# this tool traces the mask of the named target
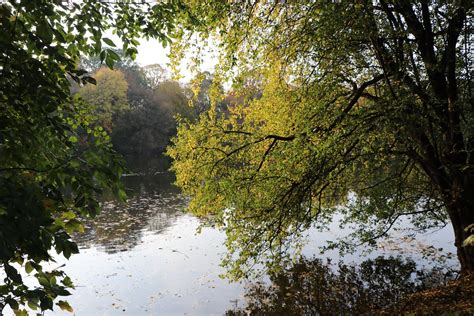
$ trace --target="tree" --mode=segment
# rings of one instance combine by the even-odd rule
[[[169,142],[169,140],[175,131],[175,124],[173,119],[169,112],[158,103],[148,104],[142,107],[136,108],[120,116],[116,123],[116,127],[112,134],[112,140],[116,149],[124,155],[130,155],[134,157],[145,159],[152,159],[163,152]]]
[[[159,64],[152,64],[144,67],[143,66],[143,70],[146,80],[147,84],[151,89],[155,89],[162,83],[168,80],[169,80],[169,76],[167,73],[166,69],[164,68]]]
[[[143,105],[144,99],[148,98],[150,94],[150,90],[148,86],[148,81],[144,69],[139,66],[131,57],[126,55],[124,51],[119,49],[110,49],[121,59],[114,63],[114,69],[122,73],[126,82],[128,87],[127,92],[128,103],[129,103],[131,107],[138,107]],[[80,67],[85,69],[89,72],[93,73],[98,72],[101,68],[105,69],[104,61],[100,59],[100,56],[82,56],[80,63]],[[76,93],[77,88],[71,92]],[[96,92],[100,94],[100,91]]]
[[[136,54],[137,36],[144,33],[168,43],[167,33],[172,32],[177,11],[181,11],[181,6],[173,1],[154,4],[136,4],[89,1],[76,2],[15,0],[0,3],[0,108],[0,265],[4,271],[4,282],[0,287],[0,313],[7,304],[19,315],[26,315],[25,304],[35,310],[53,309],[54,300],[59,296],[69,295],[68,289],[73,287],[72,281],[59,270],[43,267],[43,263],[53,261],[51,248],[67,258],[78,251],[77,246],[71,239],[70,233],[84,229],[79,217],[93,217],[101,209],[98,200],[103,191],[112,191],[123,199],[123,191],[119,181],[122,170],[121,160],[112,149],[107,134],[94,124],[94,116],[84,104],[70,96],[70,78],[82,85],[96,82],[77,66],[81,55],[97,55],[111,68],[118,56],[104,45],[115,45],[101,33],[111,27],[122,40],[125,54],[132,57]],[[20,271],[34,276],[34,282],[25,285]],[[58,307],[71,311],[71,307],[64,301],[57,301]]]
[[[146,69],[129,62],[127,66],[119,65],[120,69],[124,74],[129,88],[127,94],[131,109],[116,116],[113,131],[111,135],[114,148],[126,158],[127,164],[134,172],[137,167],[142,171],[151,172],[150,167],[165,170],[169,168],[169,158],[161,155],[169,143],[170,138],[176,134],[176,122],[174,116],[179,114],[186,117],[190,110],[187,98],[178,82],[168,80],[161,82],[157,73],[153,78],[146,74]],[[159,65],[154,65],[152,69],[159,69]],[[140,166],[133,166],[136,162]],[[146,170],[141,169],[146,166]]]
[[[194,108],[190,106],[189,96],[186,95],[186,88],[182,87],[179,82],[170,80],[166,80],[157,85],[153,92],[155,96],[156,101],[161,104],[161,106],[169,111],[174,116],[179,116],[191,120],[196,118],[196,112]]]
[[[207,71],[196,74],[191,82],[190,87],[192,94],[192,105],[194,109],[195,115],[197,117],[202,113],[206,111],[210,108],[211,104],[211,96],[213,88],[219,84],[214,82],[213,75]]]
[[[111,132],[113,128],[113,121],[118,115],[130,109],[130,106],[127,97],[128,84],[123,73],[119,70],[112,70],[103,66],[93,75],[96,81],[96,85],[85,85],[79,89],[78,94],[87,104],[92,105],[93,110],[101,125],[106,131]]]
[[[224,261],[233,276],[240,277],[253,262],[262,262],[272,269],[273,263],[282,260],[294,241],[297,245],[302,232],[313,225],[322,226],[337,212],[345,216],[342,224],[355,224],[357,228],[352,237],[369,244],[386,234],[400,218],[407,217],[419,228],[426,229],[449,220],[453,225],[458,256],[463,276],[474,271],[474,247],[462,243],[471,234],[464,229],[474,222],[473,114],[472,75],[473,5],[471,1],[381,1],[250,1],[245,3],[210,1],[193,11],[205,26],[196,29],[205,38],[217,33],[224,63],[219,66],[221,79],[233,79],[253,68],[263,74],[262,97],[233,108],[229,115],[220,115],[215,106],[197,123],[182,124],[169,154],[174,158],[178,184],[192,197],[190,209],[200,215],[212,214],[226,231],[229,254]],[[333,244],[344,249],[351,246],[350,238]]]

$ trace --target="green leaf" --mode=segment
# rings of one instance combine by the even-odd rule
[[[41,265],[34,262],[30,262],[34,269],[39,272],[43,270],[42,269]]]
[[[42,22],[38,24],[36,29],[37,31],[38,36],[42,38],[44,40],[46,44],[48,44],[52,42],[53,34],[52,30],[49,24],[45,21],[40,21]]]
[[[28,274],[32,272],[34,268],[32,264],[30,263],[32,262],[27,261],[29,262],[26,262],[25,266],[25,270]]]
[[[82,77],[83,84],[84,83],[90,83],[94,85],[97,85],[97,82],[95,78],[89,76],[86,76]]]
[[[68,221],[65,226],[67,232],[70,234],[74,232],[79,232],[83,233],[84,231],[84,225],[79,220],[75,219],[72,219]]]
[[[36,310],[38,307],[39,299],[29,299],[28,302],[28,307],[33,310]]]
[[[41,285],[46,288],[49,288],[51,285],[48,278],[43,274],[39,275],[37,275],[37,279],[40,284]]]
[[[111,58],[109,54],[107,54],[105,60],[107,66],[111,69],[113,69],[114,63],[114,59],[112,57]]]
[[[108,45],[114,47],[116,47],[115,43],[110,39],[108,38],[103,38],[103,41]]]
[[[76,214],[72,211],[66,211],[68,212],[63,212],[61,216],[62,219],[66,220],[70,220],[76,218]]]
[[[124,201],[122,202],[126,201],[127,197],[127,195],[125,191],[121,189],[119,189],[118,192],[118,199],[119,197],[120,201]]]
[[[15,300],[10,297],[8,297],[5,301],[11,308],[13,310],[18,310],[19,308],[19,303]]]
[[[41,310],[52,310],[53,308],[53,301],[50,297],[46,296],[44,296],[40,298],[40,306]]]
[[[15,268],[8,264],[4,264],[4,268],[7,275],[10,279],[17,283],[22,283],[22,279],[20,274],[19,274]]]
[[[109,56],[115,61],[119,61],[121,60],[120,56],[114,51],[109,49],[107,50],[108,56]]]
[[[74,285],[71,279],[69,279],[71,278],[66,276],[61,282],[67,287],[72,288],[74,288]]]
[[[73,135],[69,137],[69,141],[73,143],[76,143],[78,140],[77,136]]]
[[[20,257],[17,257],[12,260],[11,261],[11,262],[15,263],[19,263],[17,264],[22,265],[24,261],[24,258],[23,258],[19,256]]]
[[[100,61],[103,62],[105,60],[106,56],[106,51],[101,51],[100,56]]]

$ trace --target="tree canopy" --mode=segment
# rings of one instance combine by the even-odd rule
[[[92,105],[95,113],[101,125],[109,132],[112,130],[114,117],[131,109],[127,97],[128,84],[123,73],[117,70],[114,70],[104,67],[98,70],[94,75],[94,79],[96,80],[96,84],[92,85],[85,85],[79,89],[78,94],[87,104]]]
[[[271,268],[299,246],[302,232],[312,226],[323,227],[336,214],[343,214],[342,224],[356,227],[351,237],[329,245],[346,249],[360,242],[373,244],[378,237],[384,236],[397,221],[405,217],[421,229],[452,222],[462,273],[474,271],[474,253],[472,245],[461,245],[470,234],[466,229],[474,221],[473,114],[472,76],[473,70],[472,39],[473,4],[469,1],[444,2],[423,0],[418,2],[381,0],[377,1],[263,1],[234,2],[207,1],[205,5],[192,7],[193,12],[202,23],[194,29],[204,38],[215,37],[219,44],[221,59],[216,78],[233,81],[232,94],[249,95],[248,83],[253,82],[258,92],[223,111],[218,108],[219,95],[215,96],[210,110],[201,116],[199,122],[180,125],[174,147],[169,149],[177,176],[177,182],[191,198],[190,209],[197,214],[214,216],[217,222],[226,232],[229,253],[224,262],[233,277],[243,277],[257,262]],[[191,47],[185,37],[181,48]]]
[[[114,71],[101,64],[99,56],[85,57],[81,58],[81,65],[89,70],[96,81],[96,85],[86,85],[81,87],[74,83],[71,89],[72,93],[87,103],[97,118],[97,123],[101,126],[110,134],[113,147],[116,151],[124,156],[127,167],[133,172],[154,172],[169,169],[169,158],[163,155],[164,150],[168,146],[170,138],[176,134],[176,115],[189,119],[195,119],[197,111],[189,106],[190,90],[187,86],[171,79],[163,67],[157,64],[142,67],[128,57],[121,50],[115,49],[114,52],[121,57],[120,61],[114,64]]]

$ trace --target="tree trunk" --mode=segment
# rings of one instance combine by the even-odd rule
[[[465,229],[470,225],[474,223],[474,182],[472,176],[465,176],[462,182],[456,182],[462,186],[454,185],[451,194],[451,200],[447,204],[448,213],[453,226],[455,237],[455,245],[457,249],[457,254],[461,267],[461,276],[465,276],[474,273],[474,246],[463,246],[464,240],[472,234]]]

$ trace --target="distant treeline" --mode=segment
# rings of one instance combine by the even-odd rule
[[[212,83],[212,75],[208,73],[200,74],[199,78],[193,83],[199,85],[199,91],[197,97],[193,91],[191,83],[185,85],[171,79],[170,75],[161,65],[157,64],[142,67],[128,59],[123,59],[115,65],[113,70],[102,64],[98,58],[85,59],[81,61],[83,68],[87,69],[95,80],[95,84],[80,86],[74,83],[70,92],[92,107],[92,111],[98,124],[109,134],[115,149],[126,158],[128,167],[133,171],[149,171],[166,170],[169,166],[169,159],[164,157],[163,153],[171,138],[176,134],[177,124],[177,117],[192,121],[196,120],[200,114],[210,107],[210,99],[207,93]]]

